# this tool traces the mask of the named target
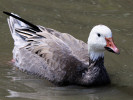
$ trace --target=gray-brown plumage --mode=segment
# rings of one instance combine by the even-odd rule
[[[110,81],[110,80],[106,70],[104,66],[104,58],[103,56],[99,56],[96,60],[92,59],[91,58],[88,53],[88,45],[82,41],[77,39],[70,35],[66,33],[61,33],[55,30],[41,26],[36,26],[26,21],[25,21],[18,16],[17,15],[4,12],[5,13],[13,17],[8,18],[8,22],[12,36],[14,40],[14,43],[13,58],[15,61],[15,65],[20,69],[24,71],[31,72],[29,73],[35,74],[47,79],[52,82],[58,85],[65,85],[74,84],[87,86],[94,85],[103,85],[111,82]]]

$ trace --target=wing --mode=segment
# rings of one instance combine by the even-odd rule
[[[84,42],[81,40],[79,40],[75,38],[71,35],[66,33],[61,33],[53,29],[49,28],[44,28],[43,26],[43,29],[47,31],[49,33],[55,36],[60,39],[70,48],[73,55],[77,57],[77,58],[85,63],[88,63],[89,59],[88,50],[88,45]]]
[[[23,36],[24,38],[28,43],[27,45],[21,48],[21,53],[23,60],[22,62],[26,62],[29,63],[28,65],[22,64],[22,66],[25,66],[26,70],[27,70],[29,66],[33,68],[28,71],[30,71],[32,70],[32,72],[37,73],[40,75],[44,76],[49,80],[53,82],[57,82],[58,84],[62,84],[62,81],[64,85],[66,83],[70,80],[75,80],[70,78],[74,78],[74,76],[78,74],[79,70],[78,70],[79,68],[81,72],[84,68],[84,66],[85,64],[75,56],[72,52],[73,52],[69,46],[68,44],[67,44],[61,39],[52,34],[50,34],[46,29],[45,31],[44,27],[38,26],[41,31],[42,32],[35,32],[37,33],[28,32],[31,30],[23,29],[16,29],[16,30],[18,34]],[[27,55],[32,55],[30,54],[24,53],[28,51],[25,50],[31,51],[33,56],[27,57]],[[32,59],[32,61],[29,62],[29,59]],[[34,56],[36,55],[40,56],[38,57]],[[42,68],[39,67],[42,66],[43,65],[43,68]],[[31,63],[35,63],[32,65],[31,64]],[[33,60],[34,58],[36,60]],[[41,69],[43,70],[41,71],[40,71]],[[40,64],[41,62],[42,64]],[[36,67],[37,65],[38,67]],[[35,35],[32,35],[33,34]],[[38,59],[40,60],[37,60]],[[41,60],[42,59],[44,60]]]
[[[42,32],[38,32],[37,34],[41,36],[45,37],[52,40],[50,40],[50,41],[52,45],[52,42],[56,41],[55,44],[58,40],[58,44],[62,45],[61,46],[60,51],[61,50],[62,50],[61,48],[65,48],[64,51],[65,49],[68,50],[68,48],[70,52],[71,50],[71,54],[81,61],[88,64],[90,62],[88,62],[89,60],[87,44],[81,40],[79,40],[75,38],[71,35],[66,33],[61,33],[53,29],[42,27],[44,26],[37,26],[40,27],[40,28]]]

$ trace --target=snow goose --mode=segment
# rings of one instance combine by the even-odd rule
[[[13,57],[15,65],[21,70],[26,71],[30,73],[35,74],[44,78],[58,85],[68,85],[73,84],[86,86],[99,85],[103,85],[108,84],[110,83],[110,79],[108,74],[104,66],[104,51],[107,50],[114,53],[119,54],[119,50],[118,49],[115,45],[112,38],[112,33],[110,29],[106,26],[104,25],[97,25],[93,27],[88,38],[88,43],[86,43],[82,41],[75,38],[69,34],[59,32],[53,29],[35,25],[23,19],[17,15],[12,13],[4,12],[2,12],[10,16],[7,20],[8,20],[8,22],[12,37],[13,37],[14,41]]]

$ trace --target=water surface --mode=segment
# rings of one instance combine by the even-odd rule
[[[121,99],[132,100],[133,98],[133,43],[133,27],[132,29],[133,23],[133,1],[129,0],[69,0],[26,0],[1,0],[0,5],[0,65],[0,100],[18,100],[18,98],[21,100],[25,99],[30,100],[34,99],[39,100],[82,100],[80,99],[89,100],[123,100]],[[2,10],[16,13],[33,23],[39,25],[52,28],[62,32],[65,32],[70,34],[77,38],[82,40],[86,42],[90,31],[92,27],[98,24],[104,24],[110,27],[113,33],[113,37],[115,41],[121,52],[119,56],[111,53],[105,52],[105,63],[107,70],[110,75],[112,83],[111,85],[102,87],[91,87],[91,88],[75,86],[59,87],[55,86],[46,80],[37,78],[37,77],[30,75],[21,72],[15,68],[9,62],[12,58],[12,53],[13,43],[6,20],[7,16],[2,14]]]

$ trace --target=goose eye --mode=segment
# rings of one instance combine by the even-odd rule
[[[100,34],[100,33],[97,33],[98,37],[102,36]]]

